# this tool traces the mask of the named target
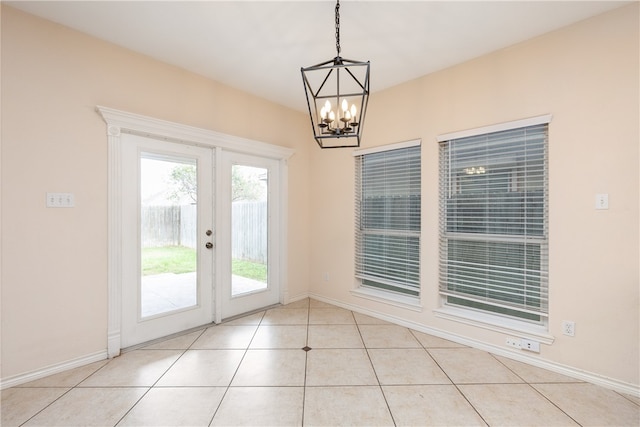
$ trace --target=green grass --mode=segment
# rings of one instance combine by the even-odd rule
[[[179,274],[192,272],[196,271],[196,253],[195,249],[179,246],[165,246],[167,247],[144,248],[141,255],[142,271],[143,276],[167,273],[172,273]]]
[[[179,246],[165,246],[167,247],[143,248],[141,258],[143,276],[169,273],[182,274],[196,271],[196,249]],[[232,262],[232,274],[264,282],[267,282],[267,265],[248,261],[234,259]]]
[[[238,259],[232,259],[232,274],[256,280],[267,283],[267,265]]]

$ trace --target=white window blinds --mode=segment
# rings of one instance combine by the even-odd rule
[[[356,275],[362,286],[387,290],[418,297],[420,285],[421,169],[420,144],[412,146],[368,153],[356,156]]]
[[[505,315],[540,323],[548,312],[548,300],[547,283],[548,279],[547,206],[548,181],[547,176],[547,123],[445,141],[440,144],[440,292],[449,304]]]

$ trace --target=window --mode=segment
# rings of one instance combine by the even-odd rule
[[[540,324],[544,324],[548,313],[547,270],[548,259],[547,194],[547,150],[548,116],[539,119],[530,119],[536,124],[486,133],[466,135],[457,138],[439,139],[440,200],[440,292],[446,304]]]
[[[418,297],[420,290],[421,169],[421,153],[419,140],[385,147],[384,149],[360,150],[356,152],[356,277],[362,287],[394,292],[407,296]]]

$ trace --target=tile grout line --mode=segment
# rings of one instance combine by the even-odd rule
[[[308,361],[309,357],[309,351],[305,351],[305,359],[304,376],[303,387],[302,404],[301,419],[300,423],[301,427],[304,427],[304,419],[306,402],[307,380]],[[308,297],[307,312],[306,337],[305,342],[305,346],[309,348],[309,329],[310,319],[311,303],[311,299]]]
[[[528,387],[532,389],[536,393],[555,407],[564,414],[570,419],[575,422],[577,426],[582,426],[582,424],[580,423],[556,404],[556,403],[546,396],[531,384],[527,382],[525,382]]]
[[[433,356],[430,352],[428,348],[419,340],[417,338],[411,329],[409,327],[409,330],[412,335],[420,343],[421,347],[425,350],[428,355],[448,379],[458,392],[465,400],[487,426],[491,426],[478,410],[471,402],[449,375]]]
[[[524,385],[525,384],[536,393],[538,394],[564,414],[578,425],[581,426],[581,424],[570,415],[561,408],[554,402],[537,389],[528,381],[504,363],[493,354],[488,352],[491,357],[514,374],[523,381]]]
[[[208,328],[202,329],[202,331],[186,349],[184,349],[180,355],[157,379],[136,401],[120,418],[114,425],[114,427],[121,423],[123,420],[136,406],[156,385],[167,373],[186,353],[191,347],[204,333]],[[132,351],[140,351],[144,350],[144,347],[142,347]],[[152,349],[149,350],[153,351]]]
[[[23,426],[56,402],[76,388],[77,388],[79,384],[83,382],[100,370],[109,363],[107,362],[102,366],[95,371],[89,374],[84,378],[78,382],[77,382],[75,386],[69,387],[67,391],[62,394],[34,414],[23,422],[18,425]],[[46,387],[49,388],[66,388],[64,387]],[[26,388],[25,386],[21,388]]]
[[[73,386],[69,387],[68,390],[38,411],[32,416],[19,425],[23,426],[56,402],[76,388],[82,389],[84,387],[79,387],[81,383],[82,383],[101,370],[111,362],[111,360],[107,358],[107,362],[94,371],[89,374],[85,377],[79,381]],[[48,388],[67,388],[65,387],[45,387]],[[24,388],[29,388],[27,387],[21,387]]]
[[[398,426],[394,416],[379,378],[378,373],[376,370],[370,355],[369,350],[362,335],[360,328],[360,325],[355,318],[353,311],[351,311],[357,330],[361,340],[368,359],[376,379],[378,386],[386,405],[389,414],[394,425],[394,426]]]
[[[632,403],[640,408],[640,402],[637,402],[630,398],[632,396],[627,396],[626,394],[619,392],[615,390],[612,390],[620,396]]]
[[[225,390],[215,410],[214,410],[210,420],[207,426],[211,426],[221,406],[231,387],[231,385],[240,367],[248,352],[251,345],[263,321],[267,311],[266,309],[262,314],[262,316],[256,327],[256,328],[244,351],[244,353],[237,366],[228,384],[225,388]]]
[[[34,418],[46,409],[52,405],[64,396],[68,394],[69,392],[75,388],[76,387],[72,387],[54,400],[32,416],[19,425],[19,426],[23,426]]]

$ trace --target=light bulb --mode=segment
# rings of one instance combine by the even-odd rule
[[[327,100],[324,107],[327,113],[330,111],[331,111],[331,105],[329,100]]]
[[[329,116],[329,118],[332,122],[335,121],[335,113],[332,111],[330,111]]]
[[[351,113],[347,110],[346,112],[345,110],[345,114],[344,116],[347,121],[351,120]]]
[[[348,104],[346,99],[343,99],[342,104],[342,108],[343,112],[346,112],[348,109]]]
[[[356,115],[356,108],[355,104],[352,104],[351,107],[351,116],[355,121]]]
[[[321,112],[321,116],[322,120],[326,119],[327,112],[325,108],[326,107],[322,107]]]

